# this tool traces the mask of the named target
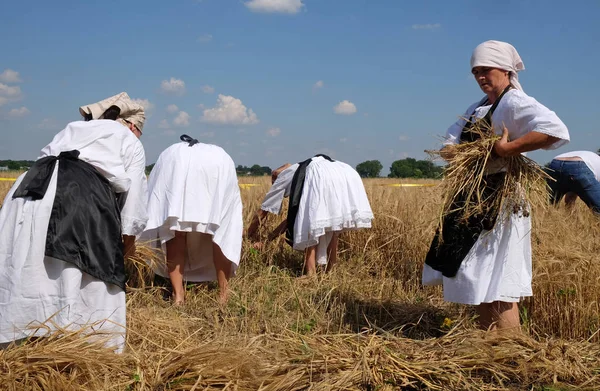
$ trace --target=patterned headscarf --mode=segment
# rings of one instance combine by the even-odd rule
[[[99,102],[82,106],[78,109],[82,116],[86,114],[91,115],[93,119],[102,119],[101,117],[107,109],[113,106],[119,107],[120,113],[118,118],[134,124],[142,132],[145,120],[144,108],[139,104],[133,101],[125,91]]]

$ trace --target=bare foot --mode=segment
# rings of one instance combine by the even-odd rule
[[[183,295],[180,297],[176,295],[173,295],[173,305],[176,306],[183,306],[185,302]]]

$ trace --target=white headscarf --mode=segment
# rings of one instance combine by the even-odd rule
[[[510,81],[513,87],[523,91],[523,89],[518,80],[518,72],[525,69],[524,65],[516,49],[511,44],[504,42],[491,40],[479,44],[474,50],[471,59],[471,69],[479,66],[497,68],[510,72]]]
[[[99,102],[92,104],[82,106],[78,109],[83,117],[86,114],[91,114],[93,119],[100,119],[106,110],[112,106],[116,106],[119,107],[120,111],[118,118],[134,124],[142,132],[145,120],[144,108],[139,104],[133,101],[125,91]]]

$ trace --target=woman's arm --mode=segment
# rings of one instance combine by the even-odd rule
[[[494,144],[494,152],[500,157],[505,157],[516,156],[524,152],[527,152],[549,147],[558,141],[559,138],[542,133],[532,131],[521,137],[513,141],[508,141],[508,129],[504,126],[502,138]]]
[[[261,209],[259,209],[254,216],[252,221],[247,230],[247,237],[251,240],[256,240],[258,235],[259,227],[262,225],[268,214],[269,213]]]

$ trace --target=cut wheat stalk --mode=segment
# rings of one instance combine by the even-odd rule
[[[476,141],[447,146],[441,150],[427,151],[434,159],[444,158],[448,163],[444,170],[444,174],[441,185],[443,197],[442,208],[439,217],[439,226],[441,231],[443,218],[451,213],[458,213],[459,221],[467,222],[474,217],[483,215],[491,211],[497,213],[508,211],[526,216],[530,215],[530,205],[542,206],[548,203],[547,179],[551,177],[533,160],[521,154],[509,157],[496,157],[493,153],[494,144],[501,138],[486,121],[476,120],[471,123],[470,132],[475,133]],[[504,179],[495,187],[490,185],[491,174],[504,173]]]

